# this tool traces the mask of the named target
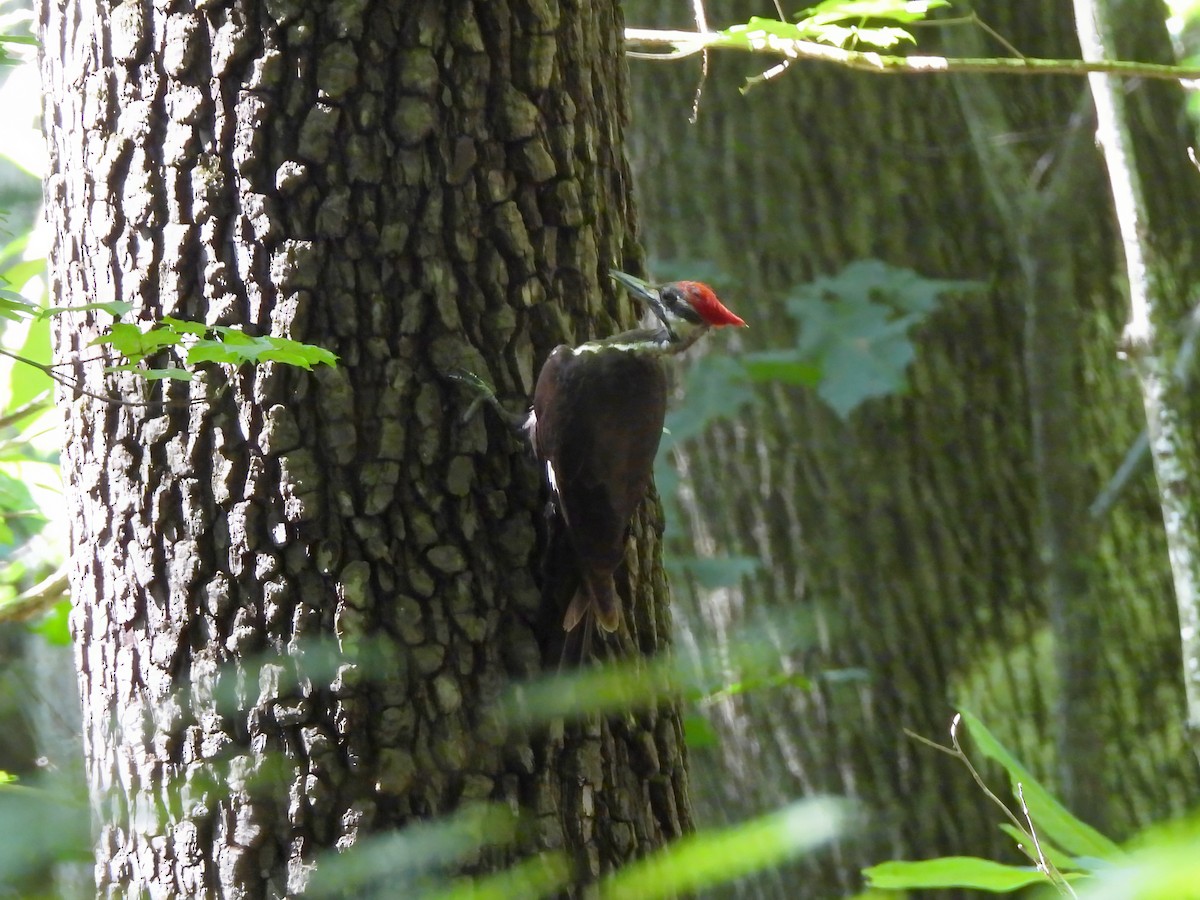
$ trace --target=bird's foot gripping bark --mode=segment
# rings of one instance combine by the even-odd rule
[[[475,397],[461,416],[461,422],[467,422],[476,415],[483,404],[489,405],[509,428],[519,435],[523,435],[526,418],[525,414],[512,413],[505,409],[496,396],[494,387],[481,377],[464,369],[459,369],[448,374],[449,378],[462,384],[474,393]]]

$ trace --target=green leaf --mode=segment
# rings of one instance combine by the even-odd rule
[[[166,368],[149,368],[144,370],[144,376],[148,381],[167,380],[165,379],[187,382],[194,379],[195,373],[188,370],[176,367],[170,367]]]
[[[190,366],[206,362],[236,365],[251,363],[275,362],[307,369],[317,364],[336,366],[337,356],[331,352],[322,348],[288,339],[269,336],[255,337],[228,326],[214,326],[211,331],[217,335],[217,339],[200,339],[188,351],[187,360]]]
[[[7,287],[13,291],[19,292],[27,285],[29,281],[45,272],[45,258],[36,258],[34,259],[19,259],[6,266],[0,274],[0,281],[4,282]],[[26,242],[23,240],[19,242],[13,242],[5,246],[3,256],[7,258],[11,249],[16,245],[23,250]]]
[[[194,373],[178,367],[156,368],[143,368],[141,363],[129,363],[105,367],[105,372],[132,372],[144,377],[147,381],[152,381],[168,379],[182,381],[191,381],[194,377]]]
[[[796,289],[786,306],[801,328],[795,357],[820,369],[822,376],[817,393],[843,419],[869,399],[901,393],[907,389],[906,372],[916,353],[908,333],[930,314],[943,293],[979,288],[976,282],[927,279],[910,270],[894,267],[877,260],[860,260],[848,265],[836,275],[819,278]]]
[[[896,319],[889,309],[868,299],[848,294],[834,303],[822,302],[793,308],[797,318],[801,322],[800,353],[820,360],[823,377],[817,390],[820,397],[843,419],[868,399],[902,393],[907,387],[905,371],[915,356],[915,350],[907,334],[912,322],[910,318]]]
[[[810,32],[802,30],[794,24],[775,19],[751,17],[746,24],[735,25],[721,32],[731,46],[751,47],[768,34],[788,40],[803,40],[811,36]]]
[[[51,608],[37,623],[29,626],[29,630],[40,635],[50,644],[54,646],[69,646],[72,641],[69,625],[69,619],[71,604],[70,599],[65,599]]]
[[[816,40],[838,47],[856,46],[865,44],[880,49],[889,49],[904,41],[915,43],[915,37],[906,30],[894,27],[839,26],[830,24],[819,27],[813,36]]]
[[[809,22],[824,23],[859,19],[876,19],[907,23],[925,19],[929,10],[950,5],[948,0],[827,0],[800,13],[802,24]]]
[[[829,0],[801,13],[801,20],[794,24],[777,19],[753,17],[744,25],[736,25],[721,32],[731,46],[755,47],[769,36],[791,41],[818,41],[839,47],[867,45],[883,49],[891,48],[902,41],[915,42],[913,35],[900,26],[925,19],[931,8],[950,5],[944,0]]]
[[[1194,814],[1188,818],[1153,825],[1136,836],[1129,846],[1129,854],[1118,864],[1094,868],[1093,877],[1089,879],[1086,890],[1079,892],[1080,900],[1177,900],[1196,897],[1196,886],[1200,884],[1200,822]]]
[[[972,739],[986,757],[1000,764],[1010,776],[1015,794],[1017,782],[1021,784],[1023,796],[1038,833],[1074,856],[1113,860],[1119,860],[1125,855],[1118,845],[1091,826],[1071,814],[995,737],[976,716],[966,711],[959,711]]]
[[[133,304],[126,301],[103,301],[73,306],[65,306],[51,307],[40,311],[40,317],[44,318],[69,312],[102,311],[110,314],[117,319],[133,310]]]
[[[18,321],[38,314],[39,310],[36,304],[31,303],[16,292],[0,287],[0,317],[12,321]]]
[[[819,366],[803,359],[795,349],[746,353],[741,360],[743,369],[753,382],[770,382],[809,387],[815,387],[820,383],[823,373]]]
[[[412,882],[486,846],[508,844],[515,838],[517,821],[513,813],[505,807],[495,804],[483,806],[466,806],[450,816],[437,820],[413,824],[400,831],[379,833],[362,838],[346,851],[324,853],[303,896],[314,898],[360,896],[382,881],[392,885],[393,891],[385,896],[403,897],[417,895]]]
[[[181,334],[189,334],[198,337],[203,337],[209,332],[209,326],[204,323],[180,319],[170,316],[164,316],[161,321],[165,325],[177,332]]]
[[[0,468],[0,513],[6,516],[16,514],[26,514],[38,508],[26,483]]]
[[[53,381],[45,371],[32,365],[16,364],[11,368],[10,391],[7,401],[8,409],[16,409],[53,391]],[[34,319],[28,322],[25,339],[18,351],[19,355],[33,362],[48,365],[52,360],[52,355],[49,322]]]
[[[420,893],[420,900],[510,900],[515,897],[529,900],[561,893],[571,879],[571,865],[562,853],[549,853],[524,860],[503,871],[488,875],[461,879],[452,885]]]
[[[710,701],[744,694],[756,691],[781,687],[797,688],[803,690],[811,690],[813,683],[809,677],[797,672],[776,672],[763,677],[751,677],[725,685],[711,693],[693,698],[699,701]]]
[[[831,798],[814,798],[795,803],[777,812],[728,828],[710,830],[681,838],[662,850],[626,866],[601,882],[599,894],[602,900],[644,900],[700,891],[778,864],[798,855],[812,851],[844,831],[850,819],[848,804]]]
[[[960,887],[999,893],[1010,892],[1038,883],[1047,883],[1047,877],[1032,866],[1012,866],[974,857],[944,857],[918,861],[891,861],[867,868],[863,872],[870,887],[895,890]]]
[[[253,345],[258,339],[252,336],[248,335],[241,329],[230,326],[215,325],[209,329],[215,334],[219,336],[224,343],[234,346],[242,346]]]
[[[735,417],[741,408],[752,399],[753,393],[744,369],[735,358],[713,354],[697,361],[688,372],[685,385],[686,403],[668,413],[667,424],[670,439],[663,443],[665,447],[698,436],[715,420]]]
[[[92,341],[91,345],[109,344],[119,353],[132,362],[137,362],[149,355],[165,347],[178,345],[182,339],[179,334],[169,329],[157,326],[144,331],[140,326],[128,323],[116,322],[109,329],[107,333],[99,336]]]
[[[712,748],[719,745],[719,736],[706,716],[698,712],[684,714],[682,721],[685,743],[691,749]]]
[[[271,344],[281,350],[293,354],[297,354],[306,364],[305,369],[315,365],[324,365],[335,368],[339,357],[332,352],[322,347],[274,336],[268,338]]]
[[[187,353],[187,363],[192,366],[207,363],[231,364],[237,365],[247,360],[223,341],[212,339],[202,339],[191,346]]]

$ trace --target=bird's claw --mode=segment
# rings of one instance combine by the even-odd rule
[[[457,369],[447,374],[449,378],[466,386],[477,395],[460,417],[460,421],[464,423],[470,421],[477,413],[482,404],[487,403],[498,405],[494,388],[484,379],[473,372],[463,369]]]
[[[447,377],[464,384],[487,396],[495,397],[495,390],[487,381],[473,372],[460,368],[449,372]]]

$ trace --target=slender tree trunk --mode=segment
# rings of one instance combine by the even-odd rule
[[[1160,518],[1148,479],[1137,479],[1108,518],[1092,523],[1086,509],[1136,437],[1142,420],[1135,387],[1116,355],[1125,315],[1109,195],[1091,135],[1094,126],[1085,83],[1069,79],[879,78],[802,63],[742,96],[742,80],[769,64],[713,54],[702,87],[698,124],[688,125],[699,64],[636,66],[634,159],[652,257],[664,266],[709,261],[750,323],[748,347],[778,347],[786,318],[779,301],[792,286],[871,256],[932,276],[981,279],[989,291],[947,302],[922,330],[906,396],[870,402],[844,425],[807,392],[778,388],[682,453],[691,485],[689,531],[713,552],[756,555],[764,569],[734,590],[702,593],[678,613],[690,639],[719,642],[766,611],[780,629],[800,615],[813,624],[811,646],[783,662],[816,678],[814,690],[738,695],[714,708],[720,746],[694,757],[699,820],[741,817],[796,795],[829,791],[859,796],[874,814],[865,840],[814,865],[804,878],[774,872],[744,886],[747,896],[824,897],[856,887],[858,867],[887,857],[969,853],[1013,859],[1011,845],[995,828],[997,817],[959,766],[905,738],[903,729],[943,738],[956,703],[978,712],[1083,815],[1116,835],[1185,806],[1198,781],[1182,732],[1176,629]],[[1180,91],[1173,87],[1130,83],[1144,161],[1153,190],[1153,235],[1172,272],[1174,314],[1182,316],[1195,272],[1197,181],[1187,162]],[[1032,5],[980,4],[978,14],[1029,56],[1079,56],[1068,2]],[[1156,6],[1129,13],[1124,58],[1163,59],[1169,52]],[[649,4],[629,3],[630,24],[688,27],[691,5],[675,3],[671,21]],[[719,28],[762,9],[740,9],[709,25]]]
[[[98,821],[96,873],[102,895],[268,897],[300,892],[322,852],[485,800],[525,811],[533,824],[517,842],[474,859],[481,870],[554,849],[567,853],[579,883],[662,844],[690,824],[680,727],[672,706],[568,729],[562,740],[504,730],[491,706],[509,683],[539,674],[562,612],[544,607],[540,585],[541,485],[524,449],[494,421],[460,419],[470,399],[446,376],[461,367],[490,377],[514,404],[524,403],[541,360],[556,342],[614,328],[619,306],[604,271],[635,256],[623,131],[626,80],[616,3],[269,0],[173,3],[42,0],[38,8],[52,165],[46,198],[57,237],[50,272],[56,305],[125,299],[141,323],[169,314],[322,344],[342,357],[338,369],[309,373],[283,366],[211,368],[190,384],[155,385],[104,369],[110,361],[91,343],[108,317],[85,311],[62,317],[55,359],[81,388],[62,392],[67,434],[63,463],[72,523],[74,618],[88,776]],[[623,594],[636,646],[651,654],[665,641],[664,589],[653,517],[642,516]]]

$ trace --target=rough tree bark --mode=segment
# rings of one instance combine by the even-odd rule
[[[134,322],[172,315],[316,342],[341,355],[340,367],[311,374],[280,366],[210,370],[192,384],[161,387],[105,371],[105,355],[90,345],[107,316],[83,311],[61,318],[55,358],[85,391],[124,398],[110,403],[68,388],[61,395],[68,433],[63,465],[71,514],[75,635],[89,781],[100,826],[95,870],[102,895],[279,897],[302,889],[320,852],[350,846],[361,836],[489,800],[528,812],[532,825],[514,845],[483,855],[479,869],[562,848],[584,882],[689,828],[679,719],[671,706],[567,730],[565,741],[504,731],[490,706],[509,682],[538,674],[559,611],[544,609],[539,586],[540,483],[525,451],[494,421],[459,421],[468,399],[445,375],[461,366],[489,377],[517,404],[528,396],[538,364],[552,346],[630,320],[603,273],[612,265],[637,264],[623,140],[626,78],[615,2],[279,0],[162,3],[44,0],[38,4],[52,166],[45,193],[56,239],[50,273],[55,304],[129,300]],[[665,595],[654,518],[640,516],[623,593],[635,644],[649,654],[665,641]]]
[[[688,125],[699,64],[636,64],[633,158],[652,258],[665,262],[707,260],[728,279],[730,300],[747,309],[749,347],[775,346],[787,288],[866,256],[917,269],[926,276],[981,279],[991,290],[949,302],[922,328],[908,396],[872,402],[844,425],[808,393],[778,388],[685,453],[695,497],[689,530],[718,552],[758,556],[764,569],[735,590],[703,594],[676,612],[686,633],[716,642],[766,609],[780,622],[799,613],[815,622],[813,645],[787,662],[817,679],[815,690],[738,695],[714,709],[720,747],[693,757],[699,821],[741,817],[809,792],[860,796],[875,815],[864,840],[813,863],[802,882],[787,872],[769,873],[742,887],[747,896],[826,897],[857,887],[859,867],[885,858],[970,853],[1011,859],[1012,845],[994,828],[997,816],[957,764],[910,741],[901,729],[943,738],[956,702],[979,713],[1087,818],[1117,835],[1178,810],[1195,794],[1197,771],[1182,734],[1177,632],[1159,514],[1148,477],[1135,482],[1106,520],[1090,523],[1086,506],[1116,469],[1142,422],[1135,386],[1116,356],[1125,314],[1109,194],[1094,143],[1086,83],[1072,79],[880,78],[803,63],[743,96],[737,88],[771,63],[712,55],[695,126]],[[1153,186],[1155,244],[1172,268],[1173,311],[1182,317],[1196,273],[1198,179],[1188,162],[1181,96],[1175,87],[1130,83],[1147,179]],[[979,4],[973,8],[1027,55],[1078,57],[1069,3]],[[1158,8],[1149,3],[1125,10],[1123,58],[1162,60],[1170,55]],[[689,28],[692,6],[628,3],[630,25]],[[716,29],[763,10],[742,4],[708,24]],[[821,678],[830,670],[866,672],[862,681]]]

